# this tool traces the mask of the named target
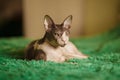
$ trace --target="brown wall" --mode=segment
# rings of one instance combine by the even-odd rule
[[[84,25],[85,35],[92,35],[100,33],[108,30],[114,27],[116,26],[114,25],[116,25],[118,21],[117,22],[118,18],[118,1],[120,0],[85,0],[84,11]]]
[[[72,14],[74,17],[73,16],[73,21],[71,31],[71,35],[72,37],[76,37],[79,36],[82,28],[82,11],[83,13],[82,8],[83,10],[82,6],[83,0],[25,0],[23,1],[24,5],[24,24],[25,28],[24,26],[25,36],[27,37],[34,38],[38,38],[42,36],[43,36],[44,32],[43,19],[44,15],[47,14],[51,16],[56,23],[60,23],[63,22],[64,18],[68,17],[67,16]]]
[[[118,6],[118,1],[120,0],[23,0],[24,18],[24,33],[26,37],[31,38],[39,38],[43,36],[44,32],[43,19],[45,14],[49,14],[53,19],[56,23],[61,23],[64,19],[66,17],[71,14],[74,16],[71,30],[71,37],[78,37],[81,35],[93,35],[99,33],[100,33],[109,29],[115,26],[117,22],[118,12],[117,8]]]

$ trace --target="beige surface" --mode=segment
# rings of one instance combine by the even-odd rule
[[[117,25],[118,15],[118,1],[120,0],[87,0],[85,1],[84,10],[84,25],[85,35],[89,35],[96,34],[106,31],[114,27],[115,27],[116,23]]]
[[[117,9],[118,1],[120,0],[23,0],[24,18],[24,33],[26,37],[31,38],[39,38],[43,36],[44,32],[43,19],[45,14],[49,14],[53,19],[56,23],[61,23],[64,19],[66,17],[71,14],[74,16],[71,30],[71,37],[78,37],[82,34],[86,36],[87,35],[91,35],[100,33],[109,29],[115,26],[116,25],[118,14],[117,16],[118,8]]]

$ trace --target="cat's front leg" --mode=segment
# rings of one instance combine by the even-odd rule
[[[88,58],[88,56],[80,52],[76,52],[78,53],[76,54],[78,58],[83,59],[84,58]]]
[[[77,55],[77,57],[81,58],[79,59],[88,58],[88,56],[79,51],[76,47],[74,50],[75,51],[75,55]]]
[[[65,48],[68,50],[69,54],[67,54],[67,57],[70,58],[77,58],[81,59],[88,58],[88,56],[79,51],[76,46],[72,43],[70,42],[68,46]]]
[[[66,55],[66,60],[77,58],[75,59],[83,59],[88,58],[88,56],[81,54],[68,54],[70,55]]]

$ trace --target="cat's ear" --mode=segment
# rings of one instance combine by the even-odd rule
[[[72,15],[70,15],[64,20],[63,25],[63,27],[67,29],[68,29],[72,26],[70,26],[72,22]]]
[[[46,31],[50,31],[52,28],[54,24],[54,23],[52,19],[49,15],[45,15],[44,18],[44,24]]]

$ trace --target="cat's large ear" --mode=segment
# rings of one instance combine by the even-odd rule
[[[64,20],[63,25],[64,28],[68,29],[72,26],[70,26],[72,22],[72,15],[69,16]]]
[[[45,15],[44,18],[44,24],[46,31],[50,31],[52,28],[54,24],[54,23],[52,19],[49,15]]]

